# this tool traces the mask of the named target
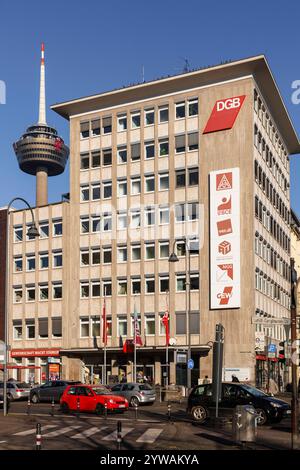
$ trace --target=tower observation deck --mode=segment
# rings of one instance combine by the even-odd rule
[[[15,153],[17,157],[20,169],[25,172],[32,175],[36,175],[36,206],[48,205],[48,176],[55,176],[63,173],[69,156],[69,148],[65,145],[63,140],[58,134],[55,128],[48,126],[46,119],[45,84],[44,44],[42,44],[41,51],[40,93],[39,104],[39,119],[37,124],[30,126],[17,142],[13,145]]]

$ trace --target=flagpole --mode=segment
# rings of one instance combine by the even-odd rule
[[[167,339],[166,344],[166,369],[167,373],[166,378],[166,385],[168,388],[169,382],[169,350],[168,352],[169,346],[169,342]],[[169,315],[168,297],[169,292],[167,290],[166,295],[166,303],[168,314]]]
[[[104,358],[103,371],[103,375],[102,380],[104,385],[106,385],[106,352],[107,334],[107,327],[106,310],[106,306],[105,295],[104,297],[104,304],[103,306],[105,314],[102,319],[103,321],[103,330],[104,348]]]
[[[134,383],[136,383],[136,323],[137,319],[136,306],[136,296],[134,296],[134,363],[133,378]]]

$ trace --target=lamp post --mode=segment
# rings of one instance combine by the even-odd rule
[[[39,236],[39,232],[36,226],[35,221],[34,214],[32,209],[28,202],[24,198],[16,197],[9,202],[7,209],[7,218],[6,241],[6,271],[5,294],[5,304],[4,321],[5,325],[4,329],[5,337],[4,339],[5,343],[4,359],[3,374],[3,413],[5,417],[7,414],[7,375],[8,353],[8,333],[9,329],[8,314],[9,291],[10,287],[9,283],[10,281],[9,277],[10,277],[9,269],[10,265],[9,244],[9,231],[10,209],[12,205],[15,201],[22,201],[29,209],[31,213],[32,218],[32,222],[28,230],[27,235],[31,237],[35,237]]]
[[[186,321],[186,325],[187,347],[188,347],[187,352],[187,385],[188,391],[191,387],[191,369],[188,367],[189,361],[191,358],[191,353],[190,330],[190,315],[191,301],[190,270],[190,251],[188,245],[188,239],[186,236],[183,240],[185,244],[186,266]],[[172,251],[169,257],[169,262],[172,263],[178,262],[179,260],[175,252],[175,246],[176,240],[174,240]]]
[[[297,279],[297,272],[295,269],[295,262],[294,258],[291,258],[291,337],[292,349],[291,353],[292,365],[292,401],[291,406],[292,410],[291,423],[291,431],[292,449],[299,449],[299,411],[298,388],[298,367],[299,357],[297,354],[298,349],[296,345],[297,337],[297,324],[296,326],[297,318],[297,289],[300,279]]]

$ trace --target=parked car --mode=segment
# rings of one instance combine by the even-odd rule
[[[10,401],[12,401],[20,399],[28,399],[30,393],[31,387],[30,389],[30,384],[23,382],[12,381],[8,381],[7,384],[7,395]],[[3,393],[3,382],[0,382],[0,393]]]
[[[222,383],[222,391],[221,400],[219,404],[220,415],[227,416],[232,415],[235,407],[238,405],[252,405],[258,414],[257,425],[262,425],[268,422],[280,422],[283,418],[291,413],[291,409],[289,404],[265,393],[258,389],[247,384],[237,383]],[[193,388],[188,398],[187,412],[199,423],[204,423],[210,415],[214,415],[215,405],[212,399],[212,384],[202,384]]]
[[[131,406],[143,404],[153,404],[156,398],[156,393],[154,389],[150,385],[146,383],[143,384],[139,383],[120,383],[111,387],[111,392],[114,394],[120,395],[126,398]]]
[[[105,403],[108,412],[122,412],[128,410],[128,401],[124,397],[112,394],[108,388],[102,385],[69,385],[64,391],[60,401],[61,409],[64,413],[68,413],[69,411],[94,412],[100,415],[105,412]]]
[[[49,381],[43,384],[33,388],[30,391],[30,399],[32,403],[36,403],[44,401],[48,402],[52,402],[53,399],[55,402],[59,402],[62,395],[64,391],[68,385],[72,385],[81,384],[81,381],[75,381],[57,380],[55,381]]]

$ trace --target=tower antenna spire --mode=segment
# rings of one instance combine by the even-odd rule
[[[41,55],[40,76],[40,86],[39,107],[39,117],[38,124],[41,125],[47,125],[46,118],[46,108],[45,87],[45,60],[44,51],[45,53],[44,43],[42,43],[41,46]]]

